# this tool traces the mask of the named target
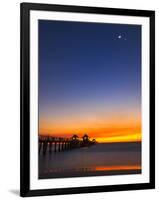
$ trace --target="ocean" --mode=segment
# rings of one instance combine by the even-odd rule
[[[44,156],[41,152],[39,155],[39,179],[58,178],[76,177],[91,176],[117,175],[126,174],[137,174],[141,173],[141,142],[126,142],[124,143],[98,143],[92,146],[79,148],[66,151],[57,152],[53,152],[50,154],[48,150]]]

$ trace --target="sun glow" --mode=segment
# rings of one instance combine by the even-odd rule
[[[128,134],[123,136],[121,133],[121,136],[103,137],[99,138],[101,137],[96,137],[96,140],[101,143],[106,143],[121,142],[141,142],[141,133],[136,133],[132,134]]]
[[[58,129],[53,131],[49,129],[45,129],[41,130],[40,135],[48,135],[56,137],[61,137],[68,138],[72,137],[73,134],[75,134],[81,137],[86,133],[89,135],[90,139],[97,139],[95,140],[100,143],[104,143],[123,142],[140,142],[142,139],[141,128],[139,127],[135,127],[137,128],[113,128],[93,129],[89,129],[87,128],[79,130],[75,129],[76,130],[63,130],[62,132],[61,128],[59,131]]]
[[[102,113],[101,111],[92,116],[81,113],[72,115],[61,115],[60,118],[58,117],[42,118],[40,118],[39,125],[39,135],[48,135],[58,137],[63,137],[68,138],[75,134],[81,137],[86,133],[90,138],[94,138],[97,142],[101,143],[122,142],[138,142],[142,140],[141,119],[140,112],[134,112],[129,109],[118,113],[114,112],[110,113]]]

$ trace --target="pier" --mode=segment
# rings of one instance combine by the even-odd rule
[[[48,152],[50,153],[50,154],[54,152],[55,153],[59,152],[72,150],[76,148],[88,147],[89,146],[93,145],[97,143],[95,139],[90,140],[89,136],[86,134],[81,138],[80,138],[76,135],[74,135],[70,138],[55,137],[49,136],[44,136],[40,135],[39,138],[39,142],[38,140],[39,146],[39,154],[43,153],[41,154],[45,155],[47,151]]]

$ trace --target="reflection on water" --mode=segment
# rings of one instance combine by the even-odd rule
[[[45,156],[41,155],[39,157],[39,178],[68,177],[82,176],[97,175],[109,175],[126,174],[130,174],[141,173],[141,145],[140,141],[135,143],[125,143],[103,144],[97,144],[93,146],[89,147],[81,148],[70,151],[59,152],[50,154],[49,155],[49,151]]]
[[[98,166],[93,169],[93,170],[100,171],[107,171],[122,170],[141,170],[141,166],[133,165],[135,166],[108,166],[110,167],[106,166]]]

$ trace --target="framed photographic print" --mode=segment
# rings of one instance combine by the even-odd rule
[[[129,190],[150,189],[155,187],[155,15],[155,11],[91,7],[22,3],[21,8],[21,184],[20,195],[26,196],[65,194],[99,192]]]

